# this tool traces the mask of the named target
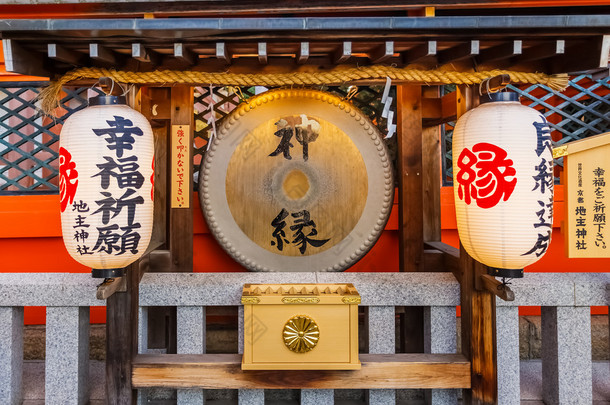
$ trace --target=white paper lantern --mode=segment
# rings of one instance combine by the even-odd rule
[[[93,277],[115,277],[123,274],[123,268],[136,260],[144,253],[150,241],[153,222],[153,163],[154,147],[152,131],[149,123],[143,115],[125,105],[125,97],[103,96],[90,99],[90,106],[70,116],[63,126],[60,136],[60,193],[62,230],[64,243],[71,256],[81,264],[92,267]]]
[[[469,111],[458,120],[453,133],[453,168],[454,190],[457,224],[460,240],[467,252],[476,260],[492,268],[492,274],[505,277],[523,277],[523,267],[533,264],[544,255],[551,241],[553,200],[553,171],[552,144],[549,126],[544,116],[535,110],[520,104],[516,93],[497,93],[482,98],[482,102],[489,101]]]

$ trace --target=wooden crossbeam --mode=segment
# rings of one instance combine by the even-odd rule
[[[26,49],[16,41],[11,39],[3,39],[2,41],[4,56],[5,68],[7,72],[14,72],[28,75],[43,76],[50,76],[48,70],[43,67],[43,63],[44,57],[38,53]]]
[[[244,389],[400,389],[420,388],[429,389],[469,388],[471,383],[470,364],[461,354],[402,354],[382,355],[360,354],[362,365],[361,370],[275,370],[241,371],[241,354],[206,354],[202,355],[154,354],[142,354],[135,357],[132,370],[132,383],[135,388],[155,387],[170,388]]]
[[[450,93],[440,98],[422,98],[422,122],[424,127],[436,126],[451,121],[455,121],[457,112],[456,109],[456,99],[454,94]]]
[[[219,42],[221,43],[216,43],[216,53],[215,51],[216,58],[228,64],[230,63],[231,59],[227,48],[225,43],[223,42]]]
[[[126,278],[124,277],[105,279],[103,283],[98,286],[96,293],[96,298],[100,300],[106,300],[116,292],[118,291],[122,292],[126,291]]]
[[[478,55],[480,51],[480,44],[479,40],[471,40],[471,41],[462,43],[458,45],[448,49],[438,52],[438,60],[440,64],[444,64],[461,60]]]
[[[352,43],[348,41],[346,41],[342,43],[342,45],[337,50],[334,55],[333,59],[333,63],[336,64],[344,63],[346,61],[351,57],[352,51]]]
[[[505,59],[508,59],[518,55],[521,55],[522,51],[522,40],[515,40],[513,41],[506,42],[499,45],[482,50],[480,52],[476,59],[478,64],[487,63]]]
[[[47,53],[49,58],[53,59],[73,65],[77,65],[83,61],[84,54],[66,48],[60,45],[53,43],[47,45]]]
[[[306,63],[309,58],[310,54],[310,49],[309,42],[301,42],[299,48],[297,55],[297,62],[298,64],[302,64]]]
[[[96,43],[90,43],[89,46],[89,54],[90,58],[96,61],[103,63],[110,64],[116,66],[122,64],[122,58],[113,51],[106,47]]]
[[[513,291],[508,286],[499,281],[494,277],[488,274],[480,275],[480,281],[484,289],[493,294],[497,296],[505,301],[514,301],[515,296]]]
[[[132,43],[132,57],[140,62],[147,63],[151,63],[154,65],[158,65],[160,61],[160,55],[146,47],[140,43]]]
[[[427,249],[433,249],[442,253],[442,259],[443,267],[444,271],[451,271],[459,282],[461,281],[461,274],[459,270],[459,250],[453,247],[442,242],[436,241],[431,242],[425,242],[424,246]]]
[[[565,40],[555,40],[557,41],[543,43],[536,45],[523,49],[522,54],[517,58],[517,62],[520,63],[544,59],[557,55],[563,55],[565,52]]]
[[[436,57],[437,51],[437,41],[427,41],[426,43],[418,45],[411,49],[403,53],[403,60],[405,65],[420,62],[425,62],[432,58]]]
[[[184,44],[180,43],[174,43],[174,57],[186,63],[191,66],[196,64],[198,59],[197,55],[188,49]]]
[[[566,42],[565,47],[565,55],[558,55],[553,58],[548,69],[550,73],[573,72],[582,71],[585,65],[588,69],[599,68],[607,68],[609,63],[610,47],[610,35],[601,35],[591,38],[585,41]],[[569,57],[572,55],[578,55],[578,57]]]
[[[259,42],[257,47],[258,51],[258,57],[259,63],[263,64],[267,64],[268,59],[267,50],[267,44],[264,42]]]
[[[390,58],[394,55],[394,41],[386,41],[385,43],[379,46],[373,50],[369,56],[372,64],[373,62],[374,64],[383,62]]]

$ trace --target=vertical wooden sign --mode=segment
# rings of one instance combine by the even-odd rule
[[[610,207],[610,132],[582,140],[570,143],[559,149],[555,155],[564,156],[564,165],[566,176],[566,197],[565,236],[567,256],[571,258],[610,258],[610,225],[607,220]]]
[[[189,208],[189,191],[192,186],[192,177],[190,171],[190,149],[191,147],[189,139],[190,125],[172,125],[171,138],[171,208]]]

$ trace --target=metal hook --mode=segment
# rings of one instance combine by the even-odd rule
[[[507,280],[506,277],[502,277],[502,279],[501,284],[497,286],[497,289],[500,290],[502,290],[509,286],[507,285],[513,284],[509,281],[513,279],[508,278],[510,279]]]
[[[357,94],[359,90],[358,86],[352,85],[348,88],[348,91],[345,97],[345,100],[350,100]]]
[[[481,97],[484,93],[489,95],[495,93],[502,91],[510,84],[511,80],[509,74],[502,74],[492,77],[488,78],[482,81],[479,86],[479,94]],[[483,85],[485,85],[485,91],[483,91]]]

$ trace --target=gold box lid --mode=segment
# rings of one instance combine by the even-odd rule
[[[345,283],[341,284],[245,284],[243,288],[242,296],[241,300],[242,304],[358,304],[362,301],[355,287],[350,283]]]

